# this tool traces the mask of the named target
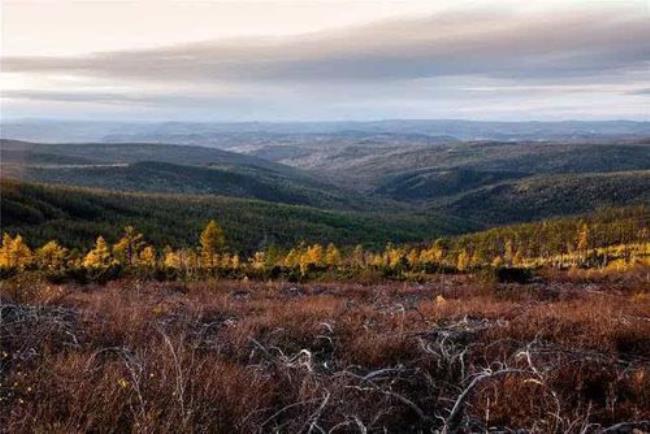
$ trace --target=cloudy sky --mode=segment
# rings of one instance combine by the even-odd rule
[[[496,120],[627,119],[650,120],[650,0],[478,1],[357,1],[353,0],[237,1],[30,1],[2,0],[1,91],[3,119],[31,117],[120,120],[325,120],[401,118],[455,118]]]

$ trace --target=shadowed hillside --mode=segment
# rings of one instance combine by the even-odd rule
[[[600,208],[630,204],[650,204],[650,171],[599,174],[561,175],[541,176],[506,182],[478,189],[434,208],[464,218],[493,225],[538,220],[548,217],[584,213],[596,210]]]
[[[461,219],[449,218],[433,213],[395,213],[389,214],[328,211],[308,207],[277,204],[262,201],[210,196],[122,193],[22,183],[4,180],[2,184],[2,226],[5,231],[23,233],[31,241],[39,245],[65,234],[65,245],[88,247],[100,233],[115,239],[126,224],[134,224],[150,239],[160,245],[194,245],[203,224],[208,220],[214,218],[221,222],[228,233],[230,246],[238,250],[252,250],[265,243],[277,243],[281,245],[292,245],[302,240],[314,242],[332,241],[341,244],[364,244],[382,246],[388,241],[400,242],[430,239],[443,234],[459,233],[477,227],[465,224]]]

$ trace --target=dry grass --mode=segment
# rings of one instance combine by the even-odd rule
[[[57,287],[36,282],[3,283],[0,330],[0,430],[13,433],[30,432],[399,432],[428,431],[459,432],[524,429],[534,432],[620,432],[650,429],[650,288],[646,280],[583,282],[570,277],[543,284],[484,287],[462,276],[421,284],[388,283],[370,286],[341,283],[299,285],[280,283],[214,281],[193,284],[116,281],[105,286]]]

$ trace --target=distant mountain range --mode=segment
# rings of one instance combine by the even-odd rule
[[[397,120],[322,122],[253,122],[231,123],[209,122],[171,122],[147,123],[71,121],[28,119],[3,122],[1,137],[31,141],[48,142],[140,142],[194,144],[226,148],[247,141],[289,140],[297,141],[315,136],[330,136],[349,137],[375,135],[407,136],[413,138],[418,136],[422,140],[530,140],[559,140],[580,142],[597,138],[629,138],[650,137],[650,122],[638,122],[622,120],[605,121],[503,122],[456,120]]]

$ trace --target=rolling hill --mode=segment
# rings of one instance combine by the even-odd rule
[[[361,186],[371,191],[385,185],[397,176],[417,175],[420,171],[438,171],[465,170],[499,172],[517,172],[531,175],[545,173],[575,173],[608,172],[650,169],[650,144],[582,144],[507,142],[466,142],[468,143],[445,144],[428,146],[357,147],[338,150],[318,160],[311,160],[304,163],[305,168],[315,172],[321,172],[333,179],[343,179]]]
[[[3,175],[23,180],[90,187],[120,191],[133,191],[171,193],[208,194],[258,199],[283,203],[309,205],[322,208],[365,209],[370,207],[369,199],[353,190],[327,183],[301,170],[255,157],[215,149],[193,146],[142,144],[60,144],[56,145],[38,144],[14,141],[2,141],[0,155],[3,167]]]
[[[352,191],[345,191],[339,187],[323,184],[307,178],[288,177],[273,171],[232,166],[228,167],[208,167],[190,166],[154,161],[144,161],[128,164],[75,165],[55,167],[51,166],[8,168],[7,174],[20,180],[89,187],[117,191],[170,193],[187,194],[204,194],[257,199],[280,203],[307,205],[328,209],[366,209],[368,201],[362,196]]]
[[[415,133],[400,135],[375,132],[371,135],[346,130],[320,141],[303,144],[250,145],[252,155],[199,146],[138,143],[37,144],[10,140],[1,141],[2,176],[25,181],[86,187],[121,192],[173,194],[177,201],[184,195],[222,196],[226,198],[253,199],[277,204],[302,205],[315,209],[356,212],[355,216],[381,216],[385,219],[397,218],[398,226],[411,218],[427,227],[427,220],[439,223],[447,218],[451,228],[459,228],[471,220],[473,228],[537,220],[549,217],[583,213],[606,207],[650,202],[650,144],[642,140],[624,140],[601,143],[574,143],[481,141],[464,142],[427,139]],[[263,139],[271,144],[282,135],[278,132]],[[303,139],[320,137],[304,131]]]
[[[428,240],[444,234],[455,234],[478,228],[459,219],[428,212],[388,213],[329,211],[309,207],[272,203],[263,201],[214,196],[179,194],[120,193],[88,189],[36,184],[4,180],[0,185],[2,192],[1,222],[3,231],[23,234],[33,245],[39,245],[51,239],[59,239],[71,247],[89,247],[98,235],[103,234],[111,241],[116,239],[125,225],[132,224],[158,245],[169,244],[173,246],[193,245],[198,242],[198,233],[208,219],[217,219],[225,229],[230,247],[240,251],[250,251],[265,243],[276,243],[282,246],[293,245],[302,240],[309,242],[333,242],[346,245],[362,243],[368,246],[381,246],[388,241],[399,242]]]
[[[88,164],[107,164],[116,163],[125,164],[146,161],[156,161],[177,164],[202,166],[219,165],[242,166],[272,170],[280,173],[293,174],[297,176],[308,176],[297,169],[252,156],[211,148],[195,146],[142,143],[64,143],[52,144],[36,143],[2,139],[0,143],[2,161],[6,163],[35,164],[56,156],[59,162],[74,164],[75,161],[83,161]]]
[[[543,175],[523,179],[507,181],[483,187],[440,202],[431,209],[490,225],[499,225],[516,222],[526,222],[556,216],[579,214],[590,212],[603,208],[635,204],[650,204],[650,171],[623,172],[570,175]]]

